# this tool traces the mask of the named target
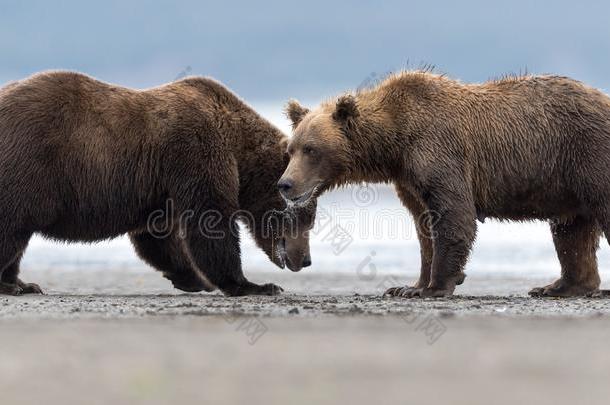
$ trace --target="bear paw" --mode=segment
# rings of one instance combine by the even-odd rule
[[[609,298],[610,296],[610,290],[600,290],[598,289],[587,294],[586,296],[592,298]]]
[[[20,289],[21,287],[21,294],[35,294],[44,295],[43,291],[39,285],[34,283],[26,283],[20,280],[18,280],[17,284]]]
[[[273,296],[280,295],[284,291],[282,287],[271,283],[260,285],[248,282],[248,283],[244,285],[240,285],[233,288],[226,288],[221,290],[228,296],[235,296],[258,295],[264,295]]]
[[[279,286],[272,283],[268,283],[261,286],[257,286],[261,288],[256,292],[256,294],[261,295],[267,295],[272,296],[279,295],[284,291],[282,287]]]
[[[595,294],[599,291],[597,288],[571,284],[566,282],[562,279],[560,279],[551,284],[543,287],[537,287],[530,290],[528,294],[532,297],[540,298],[543,297],[553,297],[560,298],[573,297],[596,296]]]
[[[403,287],[394,287],[387,290],[384,294],[384,296],[400,297],[405,298],[413,298],[444,297],[448,297],[453,294],[453,290],[427,287],[414,287],[407,286]]]
[[[23,294],[23,289],[16,284],[7,283],[3,282],[0,282],[0,295],[7,295],[18,296]]]

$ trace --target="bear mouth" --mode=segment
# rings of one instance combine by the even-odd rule
[[[285,240],[283,237],[278,244],[276,250],[278,261],[276,264],[282,269],[288,267],[291,271],[296,272],[300,271],[302,267],[295,267],[288,257],[285,246]]]
[[[294,198],[288,199],[287,201],[290,205],[294,205],[301,206],[306,205],[317,192],[319,188],[319,184],[310,189],[310,190]]]
[[[283,270],[286,266],[287,258],[287,254],[285,246],[285,239],[281,238],[277,246],[276,250],[276,254],[279,262],[276,264]]]

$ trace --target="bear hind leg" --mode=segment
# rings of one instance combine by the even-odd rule
[[[43,293],[39,286],[33,283],[26,283],[19,279],[18,275],[21,258],[30,238],[30,234],[29,236],[20,238],[16,237],[5,236],[3,241],[0,241],[0,295],[18,295],[31,293],[38,294]]]
[[[551,221],[551,230],[555,247],[561,266],[561,278],[546,286],[532,289],[529,294],[536,297],[565,297],[586,296],[597,292],[600,284],[596,254],[599,244],[601,230],[595,218],[576,217],[565,222]]]
[[[608,244],[610,244],[610,207],[604,207],[598,211],[598,220],[601,225],[601,228]],[[598,290],[591,293],[590,296],[595,297],[606,297],[606,298],[610,297],[610,290]],[[606,201],[609,199],[604,199],[602,200]]]
[[[193,269],[191,264],[186,256],[179,237],[174,233],[168,236],[161,238],[154,235],[148,232],[131,234],[129,236],[135,248],[136,252],[140,257],[154,268],[162,272],[163,276],[172,282],[173,286],[178,289],[187,292],[213,291],[214,287],[204,280],[197,271]]]
[[[21,289],[17,294],[44,294],[44,293],[38,284],[32,283],[27,283],[23,281],[18,277],[20,269],[20,262],[23,255],[22,251],[16,258],[2,273],[0,280],[4,286],[10,286],[7,294],[14,295],[14,285]]]

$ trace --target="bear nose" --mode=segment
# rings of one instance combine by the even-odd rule
[[[277,184],[278,189],[280,192],[285,193],[289,191],[293,186],[293,182],[291,180],[287,179],[280,179],[280,180]]]
[[[312,263],[311,259],[309,255],[306,255],[303,260],[302,265],[303,269],[305,267],[309,267]]]

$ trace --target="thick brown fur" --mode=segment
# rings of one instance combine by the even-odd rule
[[[309,112],[294,101],[288,107],[288,116],[298,117],[289,149],[291,160],[281,181],[290,181],[291,189],[283,191],[287,199],[310,195],[309,190],[316,189],[315,195],[337,185],[362,182],[392,182],[401,200],[416,219],[422,259],[420,281],[413,287],[391,288],[387,294],[401,296],[449,296],[465,277],[463,271],[476,235],[476,220],[488,217],[506,220],[549,220],[562,271],[561,279],[548,286],[532,290],[531,295],[571,296],[595,293],[600,284],[595,253],[601,233],[610,236],[610,98],[601,92],[569,78],[556,76],[532,76],[510,77],[481,84],[466,84],[428,72],[411,71],[394,74],[373,88],[342,96]]]
[[[0,202],[2,236],[0,242],[0,293],[41,292],[37,285],[23,283],[18,277],[20,259],[32,234],[39,233],[50,238],[71,241],[97,241],[128,233],[139,255],[182,290],[197,291],[218,289],[229,295],[258,294],[276,294],[281,288],[271,284],[259,286],[248,281],[242,273],[236,217],[244,216],[259,246],[277,263],[273,237],[266,229],[266,214],[273,210],[282,210],[285,206],[274,185],[286,166],[286,137],[221,84],[209,78],[189,78],[153,89],[139,91],[104,83],[79,73],[63,72],[45,72],[5,86],[0,91]],[[163,237],[151,233],[148,222],[153,213],[167,211],[169,201],[172,209],[167,222],[170,227]],[[202,233],[201,228],[212,212],[214,238]]]

